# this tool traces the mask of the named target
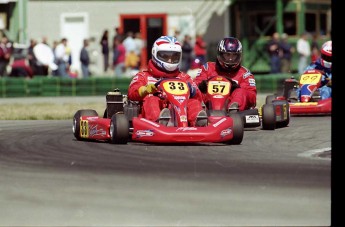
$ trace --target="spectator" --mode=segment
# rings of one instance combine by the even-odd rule
[[[11,71],[9,76],[12,77],[23,77],[29,79],[33,77],[33,72],[29,64],[27,57],[28,56],[24,48],[18,47],[20,48],[14,48],[13,53],[13,61],[11,65]]]
[[[109,32],[108,30],[104,30],[103,34],[100,41],[101,49],[102,49],[103,59],[104,72],[107,72],[109,65]]]
[[[294,53],[295,49],[292,44],[291,45],[288,41],[288,35],[285,33],[283,33],[280,45],[282,53],[281,58],[281,72],[284,73],[291,73],[291,64],[292,54]]]
[[[11,70],[10,77],[24,77],[29,79],[33,77],[33,72],[30,66],[29,65],[28,60],[24,57],[18,57],[20,58],[15,58],[14,57],[13,62],[11,65]]]
[[[72,51],[70,47],[70,46],[67,45],[65,49],[65,53],[66,53],[68,57],[67,66],[67,72],[70,72],[71,69],[70,68],[72,64],[72,55],[71,51]]]
[[[47,44],[47,39],[48,38],[44,37],[42,38],[42,42],[35,45],[33,49],[33,52],[36,59],[36,64],[34,74],[36,75],[47,76],[49,73],[49,64],[51,64],[54,60],[54,56],[52,48]]]
[[[181,30],[175,30],[174,35],[175,38],[181,43],[183,39],[183,37],[180,31]]]
[[[0,41],[0,77],[4,77],[7,76],[7,67],[9,63],[11,55],[12,44],[11,44],[6,36],[3,36]]]
[[[142,50],[145,46],[144,40],[141,38],[141,34],[140,32],[136,32],[134,38],[134,40],[136,48],[135,47],[135,52],[139,58],[138,68],[138,70],[141,64],[141,56]]]
[[[68,40],[66,38],[62,38],[59,44],[56,46],[55,51],[56,63],[58,67],[57,72],[58,70],[57,75],[63,77],[69,77],[69,74],[67,73],[69,65],[69,54],[67,50],[67,44]]]
[[[191,62],[193,61],[193,47],[191,41],[191,36],[187,35],[185,35],[184,38],[182,45],[182,54],[181,71],[187,73],[191,66]]]
[[[316,33],[314,33],[313,36],[313,38],[311,46],[311,62],[315,62],[320,56],[320,50],[318,42],[318,38]]]
[[[267,51],[270,58],[270,68],[271,66],[270,73],[276,74],[274,73],[280,73],[281,71],[281,64],[280,59],[281,51],[280,46],[279,33],[275,32],[272,35],[271,39],[267,44]]]
[[[115,27],[114,32],[115,30],[115,33],[113,39],[113,48],[114,48],[116,44],[115,43],[115,39],[119,39],[119,40],[123,41],[124,37],[124,35],[120,32],[120,28],[119,27]]]
[[[133,34],[132,30],[131,32],[130,30],[128,33],[127,31],[127,35],[126,37],[123,41],[123,44],[125,48],[126,52],[126,54],[136,50],[136,45],[134,41]]]
[[[44,64],[43,64],[41,68],[42,72],[42,75],[47,76],[49,73],[49,66]],[[49,44],[48,45],[48,40],[47,36],[43,36],[42,38],[42,42],[41,43],[45,45],[51,49],[52,50]]]
[[[311,53],[311,49],[310,44],[308,41],[308,33],[304,32],[297,41],[297,53],[299,54],[298,71],[299,74],[302,74],[309,63],[309,61]]]
[[[114,72],[116,77],[122,77],[124,74],[125,70],[125,66],[126,50],[123,44],[122,43],[122,39],[120,38],[116,38],[114,41],[115,46],[113,50],[113,66]]]
[[[89,70],[89,66],[90,60],[88,51],[89,41],[88,39],[84,39],[83,42],[83,46],[80,53],[80,60],[81,64],[82,74],[84,78],[88,78],[90,75]]]
[[[203,35],[199,34],[197,34],[195,42],[194,49],[195,58],[198,59],[201,65],[205,64],[207,60],[206,57],[207,52],[206,47],[207,47],[206,43],[203,39]]]
[[[132,51],[126,55],[125,62],[125,66],[128,76],[132,76],[136,74],[139,70],[139,65],[140,59],[136,52]]]
[[[31,68],[34,75],[37,75],[37,59],[35,55],[33,49],[34,51],[34,47],[37,45],[37,41],[34,39],[30,39],[30,45],[28,49],[28,56],[27,56],[30,68]]]
[[[53,49],[54,59],[54,63],[57,64],[57,60],[55,52],[57,45],[58,47],[59,41],[55,40],[53,42],[52,51]],[[58,76],[58,68],[56,69],[52,69],[52,75],[54,76]]]

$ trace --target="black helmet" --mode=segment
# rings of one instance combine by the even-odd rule
[[[232,37],[228,37],[223,39],[218,43],[217,50],[217,58],[218,62],[222,68],[229,71],[237,68],[240,66],[242,58],[242,45],[240,41],[236,38]]]

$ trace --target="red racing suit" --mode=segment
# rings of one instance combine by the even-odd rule
[[[237,83],[239,87],[233,90],[229,97],[228,108],[232,103],[237,102],[239,105],[239,110],[241,111],[249,109],[256,106],[256,97],[257,93],[255,79],[253,75],[249,70],[242,66],[239,66],[236,70],[229,72],[222,70],[220,66],[215,62],[208,62],[202,66],[197,73],[196,77],[195,77],[194,81],[198,86],[203,80],[207,80],[212,77],[217,76],[222,76]],[[203,97],[204,103],[205,101]]]
[[[160,112],[163,107],[163,104],[159,97],[149,94],[143,97],[140,96],[138,91],[141,86],[145,86],[148,84],[154,84],[158,81],[165,78],[178,78],[182,80],[187,83],[191,84],[197,92],[200,92],[190,76],[189,75],[178,70],[171,72],[163,72],[153,64],[151,60],[149,60],[148,65],[148,70],[137,73],[133,78],[129,86],[128,93],[128,98],[133,101],[143,101],[142,111],[143,117],[152,121],[157,121],[159,117]],[[187,103],[187,115],[188,121],[190,126],[195,126],[196,119],[198,114],[202,109],[201,101],[196,98],[190,98]]]

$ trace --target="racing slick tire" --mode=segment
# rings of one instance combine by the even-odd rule
[[[243,118],[240,114],[236,113],[232,113],[228,115],[233,119],[233,136],[232,140],[229,141],[228,144],[238,145],[242,143],[244,132],[244,125]]]
[[[91,109],[81,109],[83,110],[78,110],[75,114],[73,118],[73,128],[72,126],[73,133],[76,139],[79,140],[83,140],[80,135],[80,118],[83,116],[98,116],[98,114],[95,110]]]
[[[276,105],[279,105],[283,107],[285,106],[285,108],[283,108],[284,112],[283,114],[286,114],[286,120],[278,122],[276,122],[276,127],[279,128],[287,127],[290,121],[290,111],[289,102],[286,100],[276,100],[278,101],[274,101],[275,106]]]
[[[266,95],[265,104],[271,104],[273,101],[274,100],[277,98],[277,95],[268,95],[267,97]]]
[[[110,136],[110,142],[113,144],[127,144],[129,140],[129,122],[127,118],[124,114],[114,114],[111,119],[109,132]]]
[[[276,121],[275,108],[273,104],[264,104],[262,107],[262,129],[267,130],[274,130],[275,128]]]

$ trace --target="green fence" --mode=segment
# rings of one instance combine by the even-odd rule
[[[83,79],[76,79],[53,77],[36,77],[32,79],[12,78],[7,77],[5,78],[0,78],[0,97],[35,97],[39,96],[43,97],[54,96],[91,96],[104,95],[115,88],[119,88],[123,93],[127,93],[127,91],[130,80],[129,78],[120,78],[122,79],[107,77],[99,77]]]
[[[93,96],[104,95],[108,92],[118,87],[123,94],[126,94],[130,82],[130,78],[96,77],[84,79],[76,79],[53,77],[36,77],[32,79],[12,78],[6,77],[4,78],[0,78],[0,97],[33,97],[64,96]],[[297,76],[294,74],[267,74],[263,75],[256,75],[256,82],[258,93],[274,93],[278,91],[282,88],[284,79],[288,78],[292,76]]]

